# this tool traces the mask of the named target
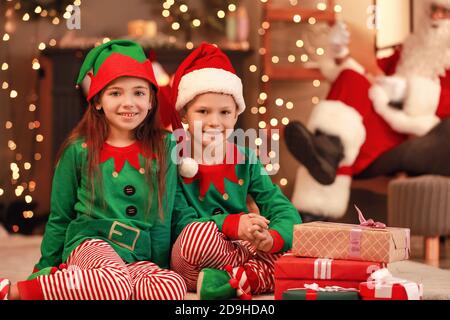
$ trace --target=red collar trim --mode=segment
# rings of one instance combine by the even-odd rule
[[[114,166],[115,172],[119,173],[122,169],[126,161],[128,161],[130,165],[138,171],[141,167],[139,160],[139,154],[144,155],[140,141],[135,141],[134,143],[128,146],[124,147],[116,147],[104,142],[100,155],[100,163],[103,163],[112,158],[114,159]],[[153,154],[146,158],[154,158]]]
[[[230,144],[227,147],[227,154],[226,159],[230,159],[233,155],[233,162],[230,164],[223,164],[207,165],[199,164],[198,173],[192,178],[187,178],[183,177],[184,184],[190,184],[198,180],[200,185],[200,196],[204,198],[211,184],[223,195],[225,194],[225,178],[232,182],[238,184],[239,180],[235,170],[236,164],[240,164],[244,163],[245,157],[238,149],[235,144]]]

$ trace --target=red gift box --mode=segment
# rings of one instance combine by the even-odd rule
[[[337,286],[345,288],[353,288],[358,289],[361,282],[368,281],[370,275],[375,271],[384,267],[384,263],[362,261],[340,260],[313,258],[297,257],[289,253],[276,260],[274,273],[275,277],[275,299],[281,299],[282,294],[285,290],[295,288],[303,288],[305,284],[317,283],[320,287],[333,286]]]
[[[361,282],[366,281],[373,272],[385,267],[383,263],[363,261],[341,260],[314,258],[297,257],[291,254],[285,254],[275,262],[275,269],[274,271],[276,279],[301,279],[334,280],[357,281]]]
[[[363,300],[421,300],[423,296],[423,288],[422,284],[415,283],[407,280],[393,277],[387,269],[381,269],[373,274],[372,273],[373,280],[361,283],[359,286],[360,294]]]

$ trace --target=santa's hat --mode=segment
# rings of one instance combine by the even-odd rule
[[[118,78],[124,76],[129,76],[141,78],[149,81],[157,91],[158,85],[153,70],[151,62],[147,58],[143,50],[139,44],[129,40],[113,40],[94,48],[88,53],[81,67],[77,82],[79,85],[88,74],[91,79],[87,99],[89,101],[109,83]]]
[[[242,81],[237,75],[229,59],[220,49],[213,45],[206,43],[202,43],[199,47],[194,50],[179,66],[174,76],[172,90],[173,102],[177,111],[179,111],[199,94],[210,92],[228,94],[232,95],[236,103],[239,115],[245,110],[245,103],[243,95]]]

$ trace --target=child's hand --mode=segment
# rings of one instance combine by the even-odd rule
[[[251,242],[256,248],[256,249],[264,252],[268,252],[272,249],[273,245],[273,238],[269,231],[266,229],[261,232],[262,231],[256,231],[254,232],[254,236],[255,240]]]
[[[260,231],[267,230],[270,222],[269,220],[262,216],[254,213],[248,213],[250,214],[245,214],[240,217],[239,225],[238,230],[238,237],[240,240],[244,240],[252,242],[255,240],[254,235],[256,231]]]

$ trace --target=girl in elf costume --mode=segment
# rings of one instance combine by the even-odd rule
[[[89,106],[81,121],[64,144],[54,173],[51,200],[51,212],[41,247],[42,256],[35,268],[35,272],[28,280],[12,285],[5,279],[0,279],[0,299],[152,299],[183,299],[186,292],[186,286],[183,279],[172,271],[161,268],[169,268],[171,217],[176,179],[176,167],[168,159],[170,136],[166,135],[155,121],[158,109],[156,94],[158,88],[151,64],[138,44],[127,40],[114,40],[92,49],[83,63],[77,82],[81,82],[88,73],[91,79],[87,98]]]
[[[181,179],[174,208],[174,235],[178,236],[173,247],[171,263],[172,269],[183,276],[190,292],[197,290],[200,299],[224,299],[238,296],[242,299],[250,299],[251,295],[274,291],[274,261],[292,246],[293,225],[301,222],[298,212],[277,186],[273,183],[252,150],[227,142],[227,133],[232,132],[238,116],[245,108],[241,80],[236,74],[227,56],[215,46],[203,43],[184,60],[175,73],[172,90],[174,106],[187,125],[195,155],[199,147],[204,151],[212,147],[215,161],[208,161],[205,151],[202,156],[183,159],[180,166]],[[253,197],[262,214],[249,213],[246,202],[248,194]]]

